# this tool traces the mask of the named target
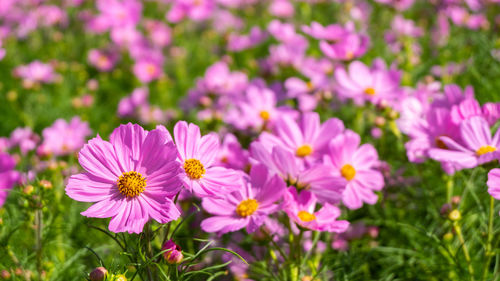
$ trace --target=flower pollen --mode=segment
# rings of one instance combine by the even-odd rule
[[[145,190],[146,184],[146,180],[140,173],[133,171],[128,171],[130,172],[125,172],[118,178],[117,183],[118,188],[120,193],[125,196],[131,198],[135,197],[141,194]]]
[[[353,179],[355,176],[356,175],[356,171],[354,167],[353,166],[349,164],[345,164],[341,169],[341,174],[345,179],[349,181]]]
[[[263,110],[261,112],[260,110],[259,116],[265,121],[269,120],[270,118],[270,113],[268,111],[264,110]]]
[[[203,165],[198,159],[192,159],[194,158],[185,160],[184,165],[184,169],[187,175],[192,179],[200,179],[206,172],[206,171]]]
[[[375,89],[371,87],[367,88],[364,90],[364,93],[371,96],[375,95]]]
[[[313,150],[311,146],[307,144],[305,144],[297,148],[296,155],[299,157],[305,157],[309,155],[313,152]]]
[[[479,156],[492,152],[494,152],[498,149],[494,147],[489,145],[485,145],[487,146],[481,146],[476,152],[477,155]]]
[[[237,205],[236,212],[239,216],[243,217],[246,217],[252,215],[257,209],[259,205],[256,199],[247,199],[242,201]]]
[[[306,211],[302,210],[300,211],[299,211],[297,215],[301,221],[305,222],[309,222],[315,220],[317,220],[316,219],[315,215]]]

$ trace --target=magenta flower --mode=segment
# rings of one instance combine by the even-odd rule
[[[472,168],[499,158],[499,153],[496,149],[500,148],[500,130],[498,130],[492,139],[490,128],[487,121],[482,116],[475,116],[463,121],[460,125],[460,135],[461,139],[458,140],[445,136],[438,137],[442,144],[441,148],[433,148],[429,150],[429,156],[436,161],[451,162],[457,165],[459,169],[468,168]]]
[[[329,146],[330,148],[329,154],[325,157],[325,163],[334,167],[333,174],[344,177],[348,182],[345,190],[342,196],[343,203],[350,209],[356,209],[361,207],[364,202],[370,204],[375,204],[378,199],[377,195],[372,191],[382,189],[384,185],[384,179],[382,173],[375,169],[379,163],[377,151],[371,144],[364,144],[360,146],[360,137],[354,132],[347,130],[343,134],[338,136],[331,141]]]
[[[378,68],[369,68],[361,62],[355,61],[349,65],[347,72],[344,68],[337,68],[335,71],[335,78],[339,85],[338,90],[341,95],[345,97],[352,98],[359,103],[363,101],[370,101],[371,103],[378,104],[383,101],[391,101],[397,98],[400,93],[399,84],[400,76],[397,72],[389,70],[389,71]]]
[[[163,254],[164,257],[168,264],[176,264],[180,263],[183,259],[183,256],[181,248],[171,240],[168,240],[162,247],[162,251],[166,251]]]
[[[253,159],[267,167],[270,172],[277,174],[289,184],[294,186],[301,190],[307,190],[314,194],[320,202],[326,202],[334,204],[339,202],[346,186],[347,182],[341,175],[333,175],[331,171],[331,167],[321,164],[315,164],[308,168],[304,168],[292,153],[279,146],[274,146],[271,151],[262,144],[254,141],[251,145],[251,155]]]
[[[148,59],[140,59],[134,64],[133,68],[133,72],[136,77],[143,83],[148,83],[159,78],[163,73],[162,66],[159,62],[154,60]]]
[[[243,149],[240,143],[236,137],[232,134],[226,134],[223,139],[217,158],[217,165],[222,166],[228,168],[239,170],[245,170],[250,167],[249,160],[249,154],[247,150]]]
[[[351,33],[341,40],[340,42],[330,43],[326,41],[321,41],[319,46],[322,52],[328,57],[332,59],[339,60],[351,60],[360,57],[365,54],[368,48],[369,44],[369,37],[365,35],[355,33]]]
[[[58,156],[61,155],[66,155],[78,151],[85,143],[86,138],[92,133],[87,122],[82,122],[78,116],[72,118],[69,123],[63,119],[56,120],[52,126],[44,129],[42,133],[44,139],[42,143],[44,153],[53,154]]]
[[[76,201],[97,202],[81,214],[85,216],[101,218],[112,217],[108,229],[113,232],[121,232],[138,233],[142,232],[144,226],[151,218],[161,223],[165,223],[177,219],[180,214],[172,199],[182,186],[178,176],[180,171],[176,158],[177,150],[163,130],[156,129],[151,131],[146,131],[138,125],[129,123],[116,128],[110,136],[110,141],[104,141],[98,136],[87,143],[79,153],[79,162],[86,172],[71,176],[66,187],[66,194]]]
[[[214,216],[204,220],[201,224],[202,229],[207,232],[216,232],[220,234],[236,231],[245,227],[248,233],[254,232],[263,224],[266,217],[270,214],[279,210],[279,205],[275,204],[276,201],[280,200],[286,187],[285,183],[277,175],[271,176],[267,171],[266,167],[258,165],[252,168],[250,175],[250,179],[246,178],[244,184],[240,189],[221,198],[204,198],[202,204],[203,208]]]
[[[241,130],[250,129],[255,131],[259,131],[273,127],[276,120],[285,115],[294,117],[296,112],[288,107],[277,107],[277,99],[275,93],[269,89],[251,85],[247,89],[245,93],[244,99],[235,102],[236,108],[228,113],[226,117],[226,122]]]
[[[20,177],[20,173],[14,170],[16,163],[14,159],[8,154],[0,151],[0,207],[2,207],[8,195],[8,191],[19,181]]]
[[[240,174],[233,170],[222,167],[215,166],[215,161],[219,151],[219,139],[216,134],[212,134],[201,136],[199,127],[194,124],[189,124],[184,121],[178,121],[174,128],[174,137],[178,152],[178,157],[181,163],[183,170],[181,174],[181,179],[185,187],[200,197],[219,197],[225,194],[233,191],[241,186],[241,178]]]
[[[291,118],[285,116],[276,122],[275,131],[274,135],[263,131],[258,140],[268,147],[271,148],[276,145],[284,148],[290,151],[297,157],[301,159],[320,159],[328,147],[328,142],[337,135],[343,132],[344,126],[341,120],[334,118],[329,119],[321,125],[319,115],[315,112],[309,112],[303,114],[301,119],[298,123]]]
[[[20,152],[24,155],[35,148],[40,139],[38,135],[33,132],[31,128],[26,127],[24,128],[16,128],[11,134],[9,140],[9,147],[11,148],[19,145]]]
[[[488,193],[493,197],[498,200],[500,200],[500,171],[499,167],[494,169],[490,170],[488,174],[488,179],[487,183],[488,187]]]
[[[289,217],[299,225],[302,227],[312,230],[333,232],[340,233],[346,231],[349,225],[349,222],[344,220],[336,220],[341,214],[340,209],[330,204],[326,203],[317,211],[315,211],[317,201],[313,194],[307,191],[301,191],[299,195],[293,187],[287,190],[284,195],[284,208]]]
[[[117,53],[114,53],[109,51],[105,51],[97,49],[93,49],[89,51],[88,58],[89,63],[100,71],[106,72],[112,70],[114,67],[118,59],[118,57]]]
[[[43,63],[39,61],[34,61],[29,64],[20,66],[14,69],[14,74],[19,77],[20,77],[24,80],[31,83],[37,82],[48,83],[52,83],[56,78],[56,74],[55,74],[51,65]]]
[[[121,99],[118,105],[118,116],[122,118],[127,117],[131,117],[137,113],[137,109],[141,107],[149,105],[148,99],[149,93],[148,88],[144,87],[140,87],[142,88],[137,88],[128,96]]]

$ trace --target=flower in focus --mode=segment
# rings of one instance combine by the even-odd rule
[[[343,132],[344,126],[341,120],[334,118],[329,119],[322,124],[320,122],[319,114],[315,112],[303,113],[302,117],[298,123],[290,117],[285,116],[277,121],[274,130],[274,134],[264,132],[259,136],[259,141],[267,147],[271,148],[276,145],[284,148],[290,151],[299,159],[320,159],[328,147],[328,142],[333,138]]]
[[[183,255],[180,247],[171,240],[168,240],[162,247],[162,251],[166,251],[163,254],[164,257],[168,264],[176,264],[180,263],[183,259]]]
[[[350,209],[356,209],[361,207],[363,203],[374,204],[378,201],[378,197],[373,191],[382,189],[384,185],[384,179],[382,173],[374,169],[379,163],[377,151],[371,144],[364,144],[360,146],[360,136],[354,132],[347,130],[343,134],[338,136],[331,141],[329,145],[330,150],[328,155],[324,158],[327,165],[331,165],[334,169],[334,174],[344,177],[348,182],[345,190],[342,196],[343,203]]]
[[[0,207],[3,205],[8,195],[8,191],[19,181],[20,177],[20,173],[14,170],[15,164],[16,166],[16,161],[8,154],[0,151]]]
[[[241,176],[236,171],[222,167],[216,166],[214,164],[219,151],[219,137],[215,134],[209,134],[202,137],[200,133],[199,127],[194,124],[189,124],[184,121],[179,121],[174,128],[174,138],[178,151],[178,155],[183,171],[181,178],[185,187],[200,197],[210,196],[217,197],[233,191],[241,186]]]
[[[64,155],[78,151],[84,145],[86,137],[87,137],[92,133],[87,122],[82,122],[78,116],[72,118],[69,123],[63,119],[56,120],[52,126],[44,129],[42,133],[44,139],[41,145],[43,149],[44,154]]]
[[[157,129],[150,131],[146,131],[138,125],[129,123],[116,128],[110,136],[110,141],[104,141],[98,136],[90,140],[82,149],[79,154],[79,162],[86,172],[71,176],[66,187],[66,194],[76,201],[97,202],[81,214],[85,216],[101,218],[112,217],[108,229],[113,232],[121,232],[138,233],[142,232],[143,227],[151,218],[161,223],[165,223],[177,219],[180,214],[172,199],[182,186],[178,178],[179,168],[176,158],[177,150],[163,130]]]
[[[280,200],[286,187],[285,183],[279,176],[270,174],[265,166],[257,165],[252,167],[250,174],[250,178],[246,178],[242,188],[224,196],[224,198],[204,198],[202,202],[203,209],[215,216],[204,220],[201,224],[202,229],[207,232],[216,232],[220,234],[236,231],[245,227],[248,233],[254,232],[263,224],[266,217],[279,209],[279,205],[275,204],[276,201]]]
[[[307,191],[301,191],[299,195],[294,188],[290,188],[285,192],[284,199],[284,208],[289,217],[299,225],[302,227],[312,230],[333,232],[340,233],[346,231],[349,225],[349,222],[344,220],[337,220],[341,213],[340,209],[330,204],[326,203],[317,211],[315,211],[317,201],[314,195]]]

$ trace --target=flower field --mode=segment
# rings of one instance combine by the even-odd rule
[[[249,280],[266,281],[375,280],[500,280],[500,66],[500,0],[15,0],[0,0],[0,265],[0,280],[85,280],[96,281],[157,280]]]

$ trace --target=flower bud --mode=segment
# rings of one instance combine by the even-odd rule
[[[183,259],[183,255],[180,247],[177,245],[171,240],[169,240],[163,245],[162,250],[165,251],[163,254],[164,257],[169,264],[176,264],[180,263]]]
[[[96,267],[89,275],[89,277],[91,281],[101,281],[105,280],[106,276],[108,272],[104,267]]]
[[[459,210],[455,209],[456,210],[453,210],[449,213],[448,218],[453,221],[457,221],[461,219],[461,214]]]
[[[127,281],[127,277],[126,279],[125,275],[121,274],[119,275],[117,275],[115,281]]]
[[[11,276],[10,272],[6,270],[2,270],[0,273],[1,278],[6,280],[11,278]]]

